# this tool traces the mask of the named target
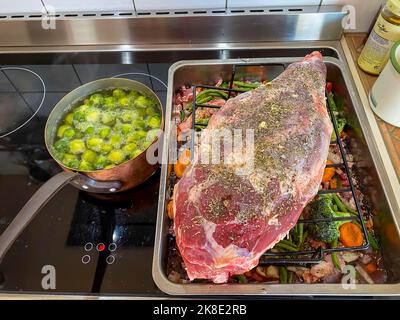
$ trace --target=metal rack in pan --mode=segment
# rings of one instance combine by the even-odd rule
[[[360,246],[346,247],[326,248],[320,247],[316,249],[301,250],[297,251],[275,252],[270,250],[264,253],[260,260],[260,265],[278,264],[287,265],[315,264],[321,262],[326,254],[335,252],[356,251],[366,250],[369,246],[368,234],[364,223],[363,214],[357,196],[355,187],[353,182],[349,165],[346,158],[346,152],[339,134],[336,118],[330,100],[326,98],[328,111],[332,121],[336,138],[331,144],[337,144],[342,158],[342,163],[334,164],[327,164],[327,167],[339,167],[344,168],[349,185],[349,188],[340,188],[336,189],[320,190],[318,194],[338,193],[351,192],[356,206],[357,213],[348,217],[316,219],[302,219],[298,220],[297,224],[313,224],[321,222],[344,221],[357,221],[361,227],[364,240],[363,245]],[[245,92],[245,90],[234,89],[233,86],[235,78],[236,69],[241,66],[233,65],[229,84],[229,88],[206,85],[197,85],[193,86],[193,99],[192,128],[191,147],[192,151],[195,138],[195,127],[206,127],[206,124],[197,122],[195,116],[197,108],[220,108],[220,106],[201,104],[197,103],[196,98],[196,88],[220,90],[227,93],[229,99],[233,94]],[[257,65],[252,65],[252,67],[256,67]],[[329,95],[326,92],[326,97]],[[259,65],[261,67],[266,65]]]

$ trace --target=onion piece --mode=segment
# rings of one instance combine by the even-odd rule
[[[363,266],[357,265],[356,264],[355,268],[360,275],[367,281],[367,283],[371,284],[375,284],[375,283],[372,279],[362,267]]]

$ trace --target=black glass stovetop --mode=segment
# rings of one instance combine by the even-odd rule
[[[46,293],[157,296],[162,294],[152,280],[152,266],[159,183],[159,170],[147,182],[127,192],[111,195],[96,195],[83,192],[69,185],[61,189],[39,213],[13,245],[0,264],[0,293]],[[47,63],[35,65],[18,65],[18,67],[31,70],[40,75],[46,85],[46,95],[40,110],[36,113],[43,96],[43,86],[36,76],[28,71],[16,69],[7,69],[8,65],[0,65],[0,136],[20,126],[33,115],[32,119],[16,131],[0,139],[0,234],[4,231],[22,207],[41,185],[61,170],[45,149],[43,134],[46,120],[52,108],[62,96],[83,83],[125,72],[133,72],[137,75],[126,77],[144,82],[157,93],[165,106],[166,88],[156,81],[139,73],[152,74],[166,82],[169,64],[162,63],[112,64],[62,64]]]

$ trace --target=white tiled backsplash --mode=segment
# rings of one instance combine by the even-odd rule
[[[195,0],[184,0],[186,1],[178,0],[134,0],[135,6],[137,11],[160,10],[170,10],[189,9],[187,10],[194,9],[218,9],[225,8],[226,2],[225,0],[201,0],[203,1]]]
[[[41,1],[39,0],[0,0],[0,15],[5,14],[3,15],[14,14],[42,14],[43,7]]]
[[[79,12],[77,13],[85,12],[98,11],[111,12],[115,11],[119,12],[124,11],[133,11],[134,9],[133,0],[67,0],[43,0],[43,2],[47,8],[51,6],[55,11],[60,13],[69,12]]]
[[[196,0],[135,0],[52,0],[43,0],[43,4],[50,8],[50,6],[60,13],[71,12],[77,13],[94,11],[109,12],[133,12],[136,7],[136,11],[163,10],[208,9],[226,9],[277,6],[289,6],[320,5],[350,5],[354,6],[356,15],[356,29],[351,31],[367,31],[373,22],[374,18],[382,5],[387,0],[204,0],[202,1]],[[0,0],[0,14],[40,14],[43,8],[41,0]]]

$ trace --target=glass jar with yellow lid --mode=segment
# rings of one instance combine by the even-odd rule
[[[390,50],[394,43],[400,40],[400,0],[389,0],[386,4],[379,16],[371,33],[364,47],[358,60],[358,64],[365,72],[372,74],[377,75],[381,72],[388,61],[390,56]]]

